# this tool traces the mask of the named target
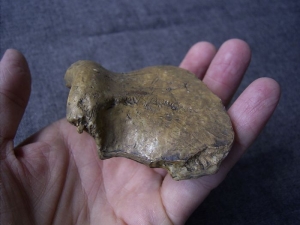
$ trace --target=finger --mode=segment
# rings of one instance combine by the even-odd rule
[[[31,81],[29,69],[26,60],[22,54],[15,50],[9,49],[5,53],[0,63],[0,139],[1,137],[0,144],[1,144],[6,140],[12,140],[16,133],[19,124],[22,117],[28,101],[30,93],[30,89]]]
[[[211,44],[207,42],[198,42],[190,48],[190,49],[183,60],[180,65],[180,67],[185,69],[188,70],[193,73],[200,79],[202,79],[208,68],[216,52],[216,51],[215,47]]]
[[[203,81],[208,87],[211,91],[221,98],[224,105],[228,104],[239,85],[248,66],[251,58],[251,52],[249,47],[243,40],[233,39],[226,42],[222,45],[214,58],[211,63],[203,80]]]
[[[271,116],[275,109],[279,101],[280,95],[280,87],[277,82],[270,78],[260,78],[253,82],[242,94],[235,102],[231,107],[228,112],[231,118],[235,132],[235,145],[233,149],[224,164],[224,169],[226,173],[229,171],[242,155],[248,147],[252,144]]]
[[[229,171],[255,139],[273,113],[279,100],[280,92],[279,86],[274,80],[267,78],[262,78],[253,82],[241,95],[231,107],[229,110],[230,117],[231,117],[236,134],[235,143],[229,154],[222,164],[218,173],[214,175],[202,177],[194,180],[187,180],[178,182],[171,179],[168,175],[162,184],[162,199],[165,203],[165,207],[173,222],[183,223],[181,216],[187,219],[188,217],[198,205],[202,202],[212,189],[219,185]]]

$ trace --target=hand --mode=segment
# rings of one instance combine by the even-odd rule
[[[96,146],[94,140],[86,133],[78,134],[75,128],[63,119],[52,124],[31,137],[15,148],[13,144],[13,140],[28,101],[30,90],[30,74],[25,58],[18,52],[14,50],[7,50],[1,61],[0,88],[0,149],[1,171],[1,224],[179,224],[183,224],[198,205],[202,202],[212,189],[219,185],[229,171],[255,139],[264,126],[274,110],[279,100],[280,90],[278,85],[274,80],[267,78],[260,78],[249,85],[228,110],[236,135],[235,143],[230,153],[221,165],[220,169],[217,174],[192,180],[174,181],[163,169],[152,169],[131,160],[123,158],[114,158],[102,161],[96,156]],[[202,79],[211,90],[220,97],[226,106],[236,90],[249,63],[251,54],[247,44],[239,40],[229,40],[223,44],[217,52],[211,44],[204,42],[198,43],[191,48],[180,66],[189,70]]]

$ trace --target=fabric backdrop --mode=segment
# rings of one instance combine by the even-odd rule
[[[261,1],[253,0],[202,1],[198,0],[177,1],[171,0],[138,0],[110,1],[98,0],[82,1],[54,0],[50,1],[30,0],[1,0],[1,57],[7,48],[16,48],[26,56],[32,73],[32,92],[28,107],[17,134],[16,144],[45,126],[65,116],[65,108],[68,92],[63,79],[64,73],[70,64],[80,59],[88,59],[100,62],[104,67],[117,72],[124,72],[152,65],[178,65],[189,48],[198,41],[208,41],[219,47],[226,39],[237,38],[245,40],[251,47],[253,54],[250,66],[236,96],[254,80],[260,77],[267,76],[277,80],[282,88],[282,96],[278,107],[269,123],[247,153],[232,170],[225,181],[209,195],[205,201],[192,215],[186,224],[300,224],[300,151],[299,147],[300,93],[300,1],[296,0]]]

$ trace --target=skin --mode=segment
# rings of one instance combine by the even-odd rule
[[[79,135],[74,127],[64,119],[58,121],[45,128],[26,140],[21,145],[14,147],[13,140],[30,96],[30,73],[24,56],[16,50],[7,50],[1,61],[0,68],[0,138],[1,182],[0,188],[1,206],[0,216],[2,224],[161,224],[183,224],[191,214],[201,203],[212,190],[220,184],[226,175],[255,139],[268,121],[278,102],[280,94],[279,85],[273,80],[269,78],[259,78],[249,85],[228,110],[236,135],[235,143],[230,153],[221,166],[217,174],[192,180],[174,181],[163,169],[152,169],[128,159],[124,158],[114,158],[102,161],[97,157],[95,141],[86,133]],[[238,86],[250,62],[251,54],[248,44],[240,40],[234,39],[225,42],[218,51],[210,43],[200,42],[191,47],[180,66],[196,74],[216,94],[222,99],[223,103],[227,106]]]

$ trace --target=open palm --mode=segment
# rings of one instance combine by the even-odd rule
[[[1,61],[0,68],[0,120],[1,200],[1,224],[183,224],[193,211],[204,199],[225,177],[227,173],[254,140],[269,118],[277,105],[280,91],[277,83],[269,78],[261,78],[253,82],[232,105],[228,111],[234,127],[236,135],[235,143],[228,157],[224,160],[218,173],[214,175],[192,180],[174,181],[163,169],[152,169],[134,161],[123,158],[114,158],[102,161],[97,157],[95,141],[86,133],[79,135],[74,127],[64,119],[56,122],[47,127],[25,141],[17,147],[13,147],[13,139],[27,104],[30,92],[30,74],[24,57],[18,52],[14,50],[7,50]],[[236,90],[249,63],[251,54],[247,44],[239,40],[229,40],[223,44],[217,52],[211,44],[204,42],[198,43],[191,48],[180,66],[189,70],[203,80],[210,89],[222,99],[224,105],[228,105],[232,96]]]

